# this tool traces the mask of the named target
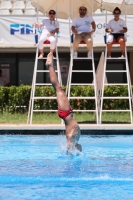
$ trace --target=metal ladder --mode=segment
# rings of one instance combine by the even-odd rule
[[[67,84],[67,88],[66,92],[68,93],[68,98],[69,100],[74,99],[84,100],[82,99],[91,100],[95,100],[95,109],[93,110],[72,110],[75,112],[93,112],[95,113],[96,123],[98,124],[98,95],[96,83],[96,79],[95,68],[94,61],[93,48],[92,51],[92,58],[90,59],[91,58],[83,57],[73,58],[73,49],[71,46],[71,53],[70,62],[68,78]],[[79,85],[92,86],[94,89],[94,95],[93,97],[81,96],[83,97],[79,96],[72,97],[71,94],[71,86],[73,86],[73,85],[77,86]],[[92,73],[93,75],[93,82],[91,83],[72,83],[72,74],[75,73]],[[92,62],[92,70],[74,70],[73,67],[73,60],[86,60],[90,61],[91,60]],[[80,44],[87,44],[83,41],[81,41]],[[81,67],[82,69],[82,66]]]
[[[36,54],[34,68],[32,84],[31,92],[30,96],[29,107],[28,115],[27,124],[32,124],[33,112],[57,112],[57,110],[38,110],[34,109],[34,100],[51,100],[56,99],[56,95],[55,97],[51,96],[46,97],[45,95],[45,97],[35,96],[35,87],[38,86],[47,86],[52,84],[50,83],[38,83],[36,82],[37,74],[40,73],[49,73],[49,70],[45,69],[47,70],[38,70],[38,59],[41,60],[38,57],[38,47],[37,45]],[[56,60],[57,68],[55,71],[57,74],[58,79],[61,85],[62,85],[60,69],[59,62],[58,51],[57,44],[55,49],[56,51],[56,58],[52,58],[55,60]],[[45,41],[44,44],[50,44],[49,41]],[[44,57],[43,60],[45,59],[46,61],[46,57]],[[56,36],[56,42],[57,40],[57,34]]]
[[[125,45],[125,58],[120,58],[115,57],[111,58],[107,58],[107,47],[106,45],[105,54],[104,67],[102,83],[101,99],[100,114],[100,123],[102,123],[102,113],[105,112],[129,112],[130,114],[130,120],[132,124],[132,90],[130,77],[129,66],[128,64],[127,49]],[[129,109],[127,110],[106,110],[108,109],[103,110],[103,100],[108,100],[106,99],[118,100],[116,99],[121,99],[126,100],[126,98],[129,102]],[[123,97],[119,96],[116,97],[112,96],[106,96],[105,98],[104,94],[104,90],[105,86],[109,86],[110,85],[123,85],[127,86],[128,92],[128,96],[121,96]],[[106,74],[107,73],[125,73],[127,81],[127,83],[104,83],[105,78]],[[109,60],[118,60],[118,59],[120,60],[121,59],[121,61],[125,62],[126,69],[124,70],[107,70],[106,68],[108,59]],[[114,43],[112,44],[119,44],[116,42]]]

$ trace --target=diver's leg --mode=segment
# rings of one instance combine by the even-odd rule
[[[57,98],[58,108],[65,111],[65,110],[69,110],[70,108],[70,104],[67,97],[66,96],[66,95],[61,86],[59,82],[56,74],[52,63],[53,59],[53,56],[50,52],[47,57],[47,60],[46,65],[48,65],[49,69],[50,77],[50,81],[55,89],[56,91]]]

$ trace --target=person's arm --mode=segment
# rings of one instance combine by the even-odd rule
[[[96,25],[94,21],[93,20],[91,24],[92,26],[92,32],[95,32],[96,28]]]
[[[49,33],[53,34],[58,33],[59,29],[60,28],[57,28]]]
[[[49,33],[51,34],[53,34],[57,33],[58,35],[59,29],[59,22],[57,20],[55,23],[56,27],[55,25],[55,30],[53,30]]]
[[[128,31],[126,22],[124,21],[126,20],[122,20],[123,28],[123,29],[118,32],[122,33],[126,33]]]
[[[126,28],[128,27],[123,27],[123,29],[118,32],[122,33],[126,33],[128,29]]]
[[[74,119],[76,123],[74,127],[68,126],[67,125],[66,130],[67,146],[67,154],[69,154],[74,153],[72,152],[76,149],[75,148],[79,150],[81,153],[82,149],[82,146],[79,144],[78,143],[80,136],[81,132],[80,131],[79,125],[77,123],[75,119]]]
[[[36,23],[31,24],[37,28],[39,28],[43,26],[43,24],[42,23],[38,24]]]
[[[71,29],[74,34],[77,34],[78,32],[76,29],[76,24],[77,18],[75,18],[74,20],[73,18],[72,25]]]
[[[77,34],[78,33],[75,27],[76,26],[72,26],[72,28],[71,29],[74,34]]]
[[[111,33],[114,32],[110,29],[107,28],[104,30],[108,33]]]
[[[110,20],[106,27],[105,31],[108,33],[112,33],[113,31],[110,27]]]

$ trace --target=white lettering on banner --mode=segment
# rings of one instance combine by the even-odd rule
[[[32,25],[36,20],[36,17],[14,16],[6,17],[8,16],[0,16],[0,43],[7,44],[35,44],[35,40],[34,31]],[[104,40],[103,37],[105,34],[105,29],[106,25],[105,21],[105,15],[97,15],[99,16],[94,15],[93,17],[95,21],[96,25],[96,30],[94,34],[94,38],[93,40],[94,44],[104,44]],[[60,29],[60,35],[58,38],[58,45],[69,46],[70,44],[69,24],[68,20],[59,19]],[[133,30],[133,16],[127,16],[127,20],[128,36],[127,43],[133,43],[133,34],[132,36]],[[40,16],[38,20],[40,22],[46,17]],[[107,21],[107,22],[114,17],[110,15],[109,14]],[[121,17],[121,18],[125,19],[122,17]]]

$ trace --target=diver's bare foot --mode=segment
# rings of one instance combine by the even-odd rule
[[[51,53],[50,53],[47,55],[46,66],[48,66],[52,65],[53,58],[53,54]]]

